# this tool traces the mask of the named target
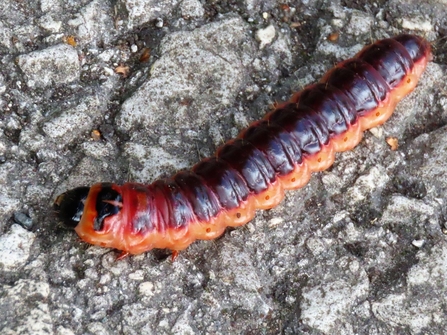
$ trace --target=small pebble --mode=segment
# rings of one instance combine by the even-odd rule
[[[31,218],[27,215],[21,212],[15,212],[13,216],[14,221],[19,224],[24,228],[28,230],[29,230],[32,228],[33,224],[33,222]]]
[[[156,20],[155,26],[158,28],[162,28],[164,25],[163,19],[159,18]]]
[[[267,45],[271,43],[275,37],[276,33],[274,25],[270,25],[263,29],[259,29],[256,33],[256,38],[260,43],[260,49],[262,49]]]
[[[422,246],[425,244],[425,240],[421,239],[419,240],[414,240],[412,241],[412,245],[418,248],[424,247]]]

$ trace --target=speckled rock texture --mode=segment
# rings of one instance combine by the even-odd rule
[[[320,334],[447,334],[447,135],[447,7],[445,1],[273,1],[133,0],[29,1],[3,0],[0,10],[0,284],[0,334]],[[63,228],[51,209],[56,195],[68,189],[101,181],[122,183],[129,180],[146,183],[192,165],[215,152],[217,147],[234,136],[251,122],[262,117],[276,101],[283,101],[296,91],[317,80],[338,61],[354,56],[367,43],[404,32],[422,35],[433,43],[434,56],[415,91],[401,102],[387,124],[366,132],[363,141],[352,151],[338,155],[332,168],[314,175],[307,187],[288,193],[280,206],[260,213],[247,226],[228,231],[218,240],[196,242],[172,262],[168,252],[157,250],[119,260],[115,251],[84,244],[72,231]],[[385,139],[397,138],[398,148],[393,152]]]

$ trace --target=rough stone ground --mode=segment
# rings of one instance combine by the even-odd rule
[[[447,244],[446,230],[447,150],[447,111],[446,58],[447,8],[445,0],[421,1],[267,1],[132,0],[30,1],[2,0],[0,11],[0,188],[0,334],[446,334]],[[434,58],[413,94],[403,101],[387,124],[366,133],[363,141],[355,150],[338,155],[335,164],[327,171],[314,175],[309,185],[298,191],[288,193],[282,204],[273,210],[261,212],[245,227],[228,232],[219,240],[194,243],[173,264],[164,252],[156,251],[118,261],[115,252],[83,244],[74,233],[60,227],[50,208],[56,195],[67,189],[100,181],[131,181],[148,182],[194,164],[266,112],[269,104],[287,99],[291,93],[316,80],[336,62],[354,55],[364,44],[405,31],[420,34],[434,43]],[[400,147],[393,152],[384,139],[396,137]]]

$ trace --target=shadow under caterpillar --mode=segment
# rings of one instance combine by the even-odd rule
[[[364,131],[384,123],[392,114],[397,103],[414,89],[428,62],[432,58],[430,44],[421,37],[405,34],[393,38],[380,40],[364,48],[354,57],[342,62],[326,73],[319,83],[311,85],[293,95],[289,101],[280,104],[261,120],[253,123],[235,139],[228,142],[218,149],[215,157],[204,159],[188,171],[181,171],[170,178],[157,180],[149,185],[130,183],[123,184],[101,183],[88,187],[80,187],[66,192],[58,196],[54,206],[60,217],[67,225],[74,228],[82,240],[95,245],[122,250],[122,255],[143,253],[154,248],[167,248],[177,252],[184,249],[197,239],[213,239],[221,235],[228,226],[235,227],[243,225],[254,217],[256,209],[269,209],[277,205],[284,197],[284,190],[302,188],[309,180],[312,172],[325,170],[332,165],[336,152],[350,150],[360,142]]]

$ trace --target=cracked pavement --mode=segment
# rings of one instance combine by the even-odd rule
[[[447,244],[446,202],[447,178],[447,114],[446,55],[447,9],[444,1],[417,2],[398,0],[374,3],[358,1],[281,1],[117,0],[70,1],[44,0],[33,2],[5,0],[0,11],[0,186],[0,334],[446,334]],[[415,91],[402,101],[388,123],[365,133],[364,139],[354,150],[337,155],[334,165],[326,171],[314,174],[309,184],[298,191],[288,192],[283,202],[273,210],[258,212],[254,220],[239,229],[229,230],[218,240],[195,242],[172,263],[166,252],[158,250],[116,261],[116,252],[85,244],[71,231],[61,228],[51,209],[55,196],[68,189],[102,181],[147,183],[199,162],[253,121],[262,117],[276,101],[286,101],[292,93],[317,80],[336,63],[352,56],[367,43],[407,31],[424,36],[434,45],[434,56]],[[385,139],[395,136],[399,145],[396,151],[391,150]]]

